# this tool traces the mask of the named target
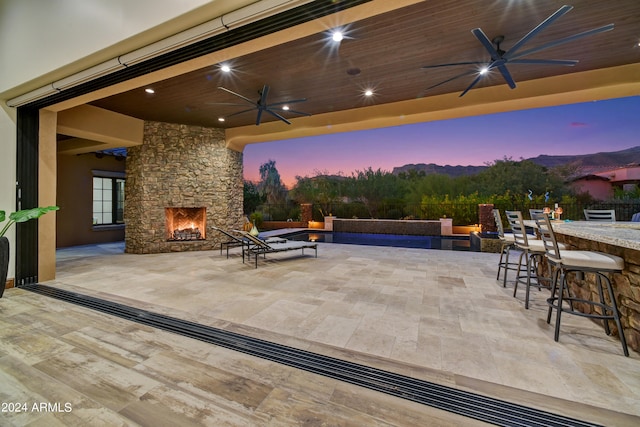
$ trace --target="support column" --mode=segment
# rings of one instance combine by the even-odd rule
[[[56,135],[57,113],[41,109],[40,114],[39,141],[38,192],[38,206],[51,206],[56,205],[57,177]],[[38,219],[38,281],[46,281],[55,279],[56,267],[56,212],[50,212]]]
[[[479,222],[481,233],[493,232],[497,232],[497,228],[493,214],[494,204],[479,204]]]
[[[308,223],[312,221],[313,221],[312,203],[304,203],[300,205],[301,207],[301,222],[306,223],[308,228]]]

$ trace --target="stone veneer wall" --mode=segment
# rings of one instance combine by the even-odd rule
[[[143,145],[128,148],[125,191],[126,197],[124,216],[126,226],[125,252],[144,254],[176,251],[207,250],[218,248],[223,236],[210,227],[215,226],[225,229],[241,228],[243,223],[243,198],[242,153],[227,149],[223,129],[154,122],[145,122]],[[165,231],[165,207],[206,207],[206,239],[195,241],[167,241]]]
[[[380,220],[374,219],[370,220],[364,219],[347,219],[337,218],[333,220],[333,231],[340,232],[387,234],[410,235],[441,236],[441,225],[440,221],[421,220]]]

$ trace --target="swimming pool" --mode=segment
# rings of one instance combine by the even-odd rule
[[[397,247],[412,248],[453,250],[466,251],[470,251],[470,243],[468,237],[448,236],[425,236],[403,235],[333,232],[318,230],[320,231],[308,231],[298,232],[281,236],[290,240],[307,241],[348,244]]]

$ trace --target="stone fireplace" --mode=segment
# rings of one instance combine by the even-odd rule
[[[243,223],[242,153],[226,148],[223,129],[210,128],[155,122],[145,122],[143,145],[129,148],[126,166],[126,197],[124,215],[126,227],[125,234],[125,251],[129,253],[155,253],[177,251],[208,250],[219,248],[222,236],[210,227],[215,226],[225,229],[241,228]]]

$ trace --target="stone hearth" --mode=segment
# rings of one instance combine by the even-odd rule
[[[221,236],[211,226],[227,229],[240,228],[243,223],[242,153],[227,149],[223,129],[152,122],[146,122],[144,132],[144,141],[142,145],[129,148],[126,167],[126,197],[124,213],[126,227],[125,240],[125,250],[129,253],[152,253],[197,250],[211,250],[219,247]],[[206,214],[201,239],[185,240],[168,239],[166,208],[202,209]]]

